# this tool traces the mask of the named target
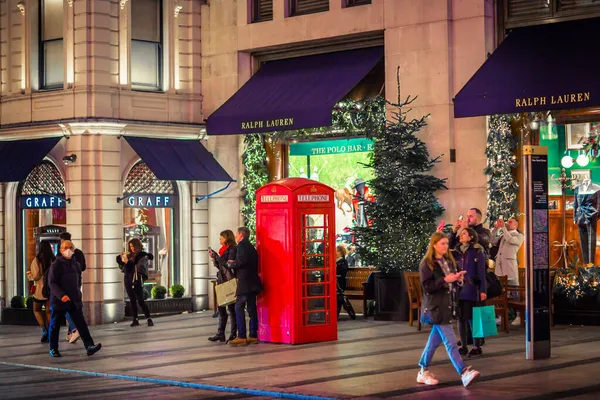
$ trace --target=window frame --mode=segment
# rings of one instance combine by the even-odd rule
[[[47,85],[46,80],[47,75],[45,67],[45,63],[46,59],[45,54],[45,44],[47,43],[60,41],[63,45],[63,54],[64,52],[64,42],[65,44],[64,35],[64,1],[63,4],[63,19],[62,23],[63,31],[63,38],[44,40],[44,25],[45,15],[44,11],[45,7],[45,0],[40,0],[38,4],[38,69],[39,81],[38,83],[40,91],[48,91],[64,89],[65,83],[65,64],[63,60],[63,78],[62,83]]]
[[[292,17],[299,16],[316,14],[324,12],[330,11],[329,2],[328,0],[323,0],[327,5],[327,10],[308,12],[298,12],[297,9],[298,5],[297,4],[299,0],[289,0],[289,6],[290,16]]]
[[[346,4],[345,7],[348,8],[362,6],[366,5],[370,5],[372,4],[372,0],[346,0]]]
[[[159,11],[159,42],[157,42],[146,40],[142,40],[130,38],[130,57],[129,55],[130,63],[130,83],[132,91],[149,92],[164,92],[164,59],[165,61],[164,52],[164,9],[164,0],[157,0]],[[157,71],[157,80],[158,84],[156,87],[144,86],[134,82],[133,77],[133,66],[131,62],[132,59],[131,54],[131,50],[133,47],[134,42],[147,43],[151,43],[157,45],[158,50]],[[131,23],[130,32],[133,32],[133,23]]]
[[[270,19],[260,19],[259,16],[259,11],[260,7],[259,6],[262,0],[252,0],[250,1],[251,13],[251,23],[259,23],[264,22],[273,21],[274,17],[273,6],[274,8],[274,0],[269,0],[267,1],[271,1],[272,12],[271,17]]]

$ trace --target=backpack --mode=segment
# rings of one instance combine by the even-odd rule
[[[503,287],[499,279],[496,274],[490,271],[486,271],[486,289],[487,287],[486,293],[488,299],[494,298],[502,295],[503,291]]]

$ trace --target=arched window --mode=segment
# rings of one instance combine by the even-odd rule
[[[142,241],[145,251],[153,254],[154,260],[150,261],[148,283],[153,285],[159,284],[168,288],[172,285],[180,282],[181,273],[178,263],[177,245],[179,244],[178,233],[178,195],[175,182],[159,180],[144,162],[139,162],[130,170],[125,181],[123,190],[125,198],[123,202],[124,239],[125,245],[131,238],[138,238]]]
[[[25,180],[20,183],[17,208],[18,212],[19,245],[17,275],[18,293],[27,296],[30,284],[26,277],[26,273],[37,252],[37,244],[43,240],[50,242],[56,255],[59,249],[60,241],[59,235],[66,230],[66,217],[65,184],[60,172],[52,162],[44,160],[33,169]]]

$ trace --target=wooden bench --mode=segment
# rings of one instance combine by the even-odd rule
[[[363,267],[359,268],[349,268],[346,278],[346,288],[344,292],[347,298],[351,300],[363,300],[363,314],[366,319],[367,313],[367,299],[365,295],[366,285],[363,285],[367,280],[370,274],[376,270],[375,268],[367,267]]]

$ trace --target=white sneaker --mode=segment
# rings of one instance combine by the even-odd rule
[[[69,343],[73,344],[74,343],[80,338],[80,334],[79,334],[78,330],[74,330],[71,334],[70,338],[69,339]]]
[[[423,371],[419,371],[417,378],[417,382],[422,384],[431,385],[437,385],[439,382],[431,372],[427,370]]]
[[[464,386],[465,387],[467,387],[475,380],[480,376],[479,372],[475,370],[474,371],[470,365],[461,375],[461,379]]]
[[[516,326],[517,326],[521,325],[521,320],[519,316],[517,316],[513,322],[512,321],[511,325]]]

